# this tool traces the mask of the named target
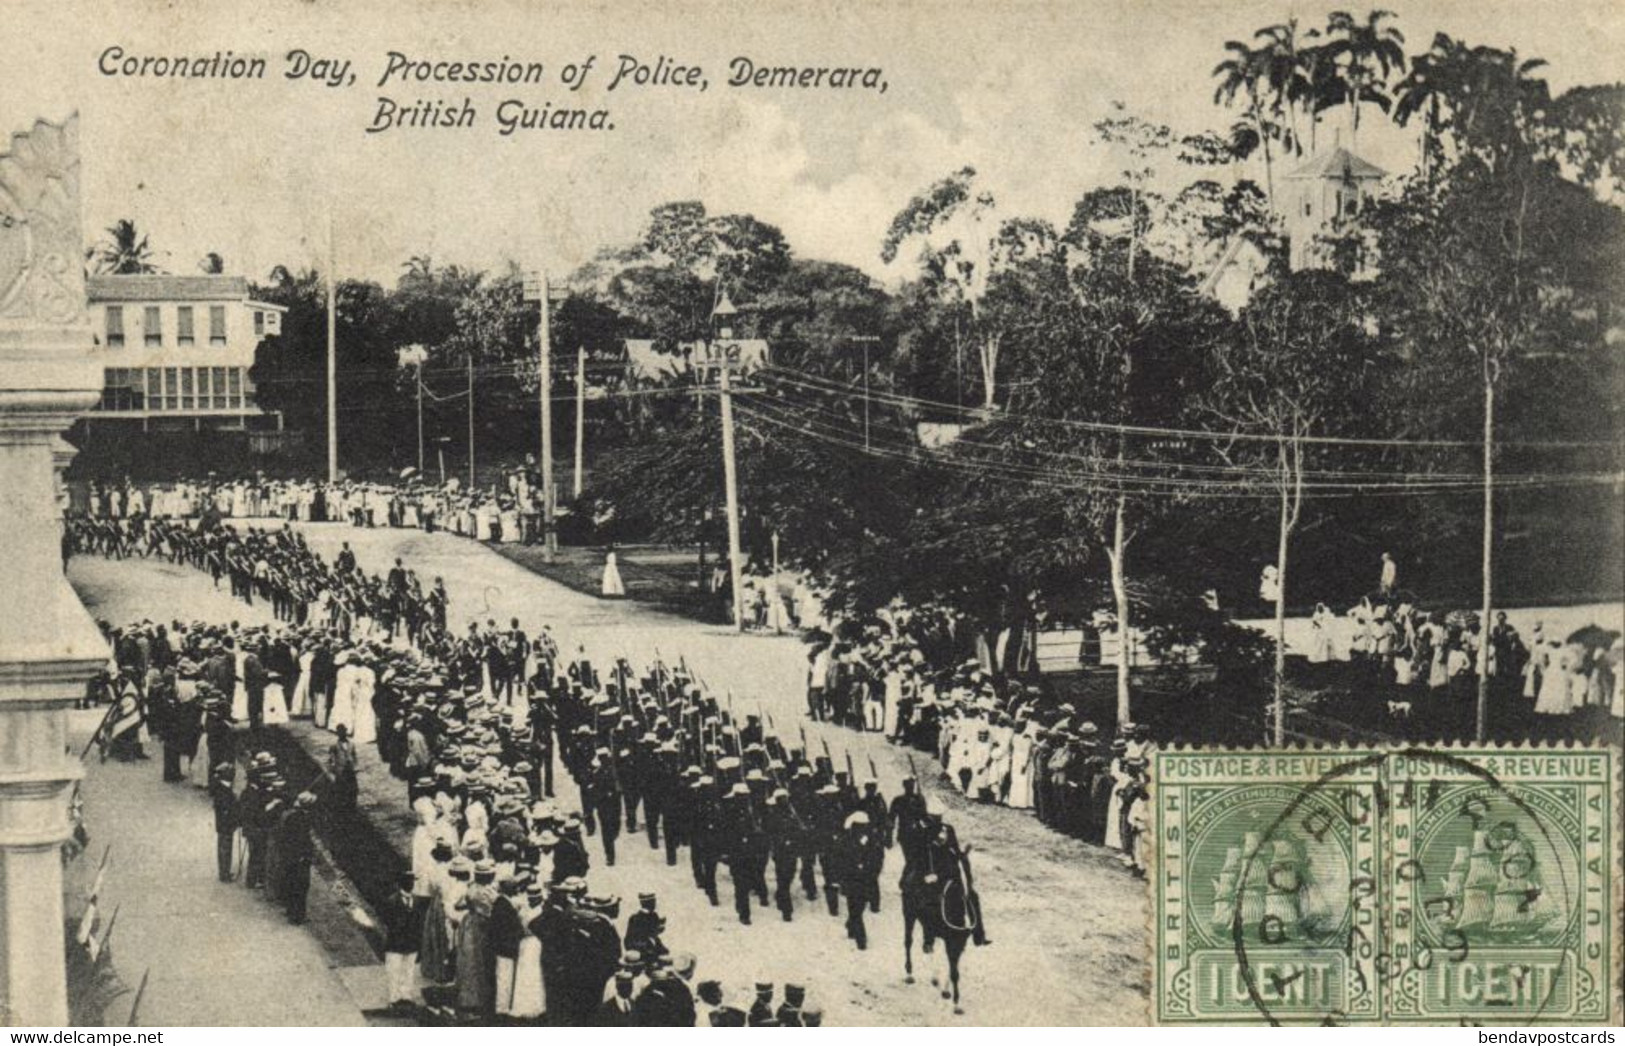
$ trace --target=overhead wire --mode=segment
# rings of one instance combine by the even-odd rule
[[[907,445],[871,438],[866,445],[862,433],[814,415],[798,414],[795,407],[754,398],[738,401],[735,407],[748,417],[830,444],[886,458],[936,466],[970,475],[993,476],[1066,489],[1120,489],[1152,494],[1274,499],[1279,492],[1244,483],[1173,476],[1126,475],[1097,469],[1063,471],[1024,463],[970,456],[953,456],[929,451],[915,443]],[[1305,484],[1304,497],[1465,493],[1481,488],[1483,482],[1404,480],[1388,482]],[[1506,476],[1496,482],[1499,489],[1525,489],[1621,482],[1620,473]],[[1108,456],[1093,463],[1104,467],[1115,464]]]
[[[1196,439],[1220,442],[1244,441],[1277,443],[1287,437],[1283,434],[1146,426],[1022,414],[1004,411],[995,414],[1012,419],[1119,435],[1131,435],[1165,439]],[[1299,438],[1303,443],[1360,447],[1425,448],[1479,448],[1482,441],[1351,437],[1312,435]],[[983,420],[989,417],[989,410],[871,389],[867,395],[872,399],[920,409],[946,411]],[[1517,440],[1496,443],[1498,447],[1526,449],[1607,449],[1618,447],[1615,442],[1591,440],[1566,440],[1538,441]],[[803,371],[770,364],[767,371],[814,386],[850,394],[858,390],[853,386]]]

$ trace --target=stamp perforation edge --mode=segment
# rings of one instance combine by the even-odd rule
[[[1521,755],[1582,755],[1602,758],[1605,777],[1600,786],[1609,801],[1604,812],[1607,896],[1602,909],[1609,916],[1603,921],[1611,937],[1603,953],[1595,957],[1608,1010],[1602,1016],[1575,1018],[1569,1015],[1522,1014],[1508,1021],[1395,1017],[1385,1006],[1378,1019],[1347,1022],[1372,1025],[1432,1025],[1462,1023],[1531,1024],[1617,1024],[1625,1013],[1625,988],[1621,984],[1625,963],[1625,846],[1622,842],[1621,815],[1625,800],[1621,753],[1617,748],[1575,741],[1526,741],[1482,744],[1461,740],[1441,743],[1337,744],[1294,743],[1277,746],[1215,746],[1178,744],[1161,747],[1151,754],[1149,781],[1151,810],[1148,876],[1147,938],[1150,990],[1147,1000],[1148,1024],[1182,1026],[1310,1023],[1291,1015],[1279,1020],[1256,1011],[1217,1018],[1166,1019],[1162,932],[1168,925],[1163,886],[1168,852],[1160,759],[1176,755],[1260,757],[1302,755],[1355,758],[1376,756],[1383,762],[1409,753],[1461,761],[1472,754],[1486,758]],[[1583,835],[1577,842],[1581,866],[1596,855],[1589,852]],[[1383,853],[1383,881],[1389,880],[1391,853]],[[1378,923],[1392,929],[1392,902]],[[1183,862],[1184,835],[1180,835],[1178,860]],[[1222,786],[1223,775],[1212,783]]]

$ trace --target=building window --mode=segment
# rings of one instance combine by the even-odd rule
[[[255,337],[262,337],[265,332],[265,314],[263,310],[254,310],[253,315],[253,326]]]
[[[150,410],[162,410],[162,375],[159,368],[149,368],[145,370],[146,378],[147,405]]]
[[[171,411],[179,409],[179,372],[176,367],[164,368],[164,399],[162,409]]]
[[[142,369],[107,368],[104,373],[104,387],[100,409],[115,411],[141,410],[144,405],[143,387],[144,373]]]
[[[123,307],[119,306],[106,306],[106,340],[109,347],[123,346],[125,342]]]
[[[195,372],[194,368],[182,368],[180,373],[181,383],[181,409],[189,411],[197,409],[197,404],[194,388],[194,380]]]
[[[1312,217],[1312,202],[1308,200],[1304,200],[1303,211],[1305,217]]]
[[[229,407],[234,409],[243,407],[242,388],[242,368],[233,367],[228,369]]]
[[[218,410],[227,409],[229,405],[227,391],[226,367],[214,367],[212,371],[212,408]]]
[[[226,345],[226,308],[221,305],[209,306],[209,329],[210,345]]]
[[[192,345],[194,341],[194,310],[192,306],[178,306],[177,311],[177,345]]]
[[[158,306],[146,306],[144,310],[143,329],[144,341],[147,346],[162,346],[162,336],[161,311]]]

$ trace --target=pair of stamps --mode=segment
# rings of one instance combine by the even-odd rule
[[[1270,1023],[1275,1024],[1596,1024],[1620,1020],[1619,758],[1610,749],[1486,747],[1263,751],[1163,751],[1153,755],[1154,1018],[1160,1024]]]

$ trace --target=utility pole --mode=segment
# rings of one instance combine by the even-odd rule
[[[1493,600],[1492,577],[1494,539],[1494,444],[1495,388],[1499,362],[1485,349],[1483,364],[1484,411],[1482,459],[1483,481],[1483,528],[1481,553],[1482,561],[1482,606],[1476,667],[1478,675],[1475,708],[1475,739],[1482,743],[1487,739],[1488,725],[1490,640],[1491,636]]]
[[[417,433],[417,465],[419,476],[423,474],[425,462],[424,447],[423,408],[423,400],[424,390],[422,373],[423,359],[419,358],[416,368],[417,387],[416,391]]]
[[[475,438],[474,397],[474,366],[472,350],[467,356],[467,421],[469,489],[471,494],[475,488]]]
[[[776,527],[772,532],[771,538],[773,561],[772,600],[770,604],[770,613],[774,624],[775,632],[779,634],[783,634],[783,613],[780,607],[782,596],[780,590],[780,533]]]
[[[327,337],[326,380],[327,430],[327,460],[328,482],[335,483],[338,479],[338,459],[336,403],[336,291],[335,250],[331,209],[328,216],[327,300],[326,305]]]
[[[726,503],[734,627],[741,632],[744,628],[742,593],[742,560],[735,452],[733,418],[730,390],[730,368],[725,358],[720,364],[719,372]]]
[[[544,538],[544,562],[551,564],[556,560],[557,540],[554,528],[556,520],[556,492],[553,471],[552,438],[550,319],[549,282],[545,270],[529,276],[526,281],[526,296],[535,298],[539,305],[538,337],[539,345],[539,383],[540,447],[542,478],[542,523]]]
[[[863,371],[862,375],[864,452],[870,452],[870,354],[870,345],[880,342],[879,336],[867,335],[854,335],[849,340],[860,343],[863,348]]]
[[[572,487],[572,496],[578,499],[582,494],[584,458],[584,412],[585,390],[585,369],[586,355],[584,346],[579,346],[577,359],[574,463]]]

